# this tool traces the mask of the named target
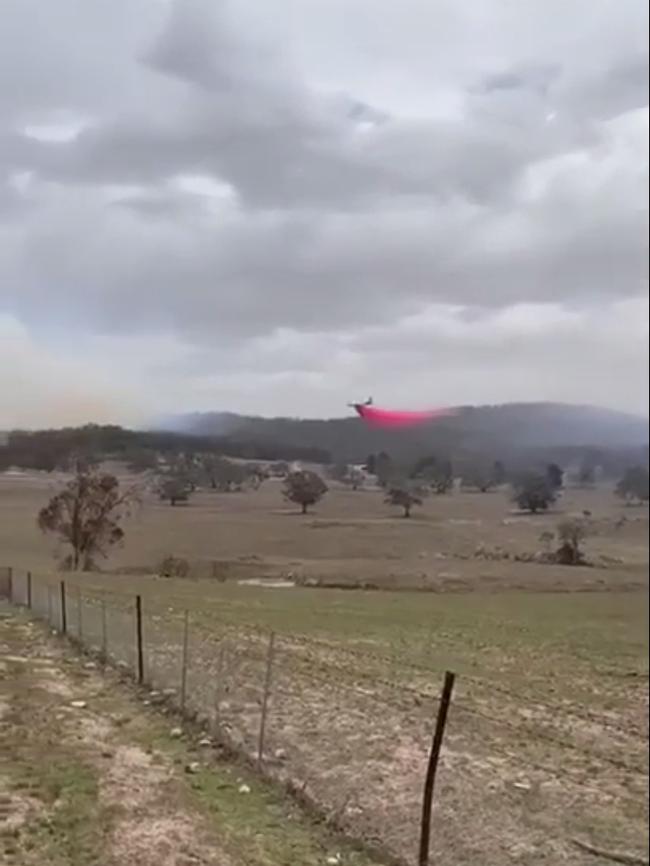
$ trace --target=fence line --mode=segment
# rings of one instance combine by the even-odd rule
[[[217,631],[191,617],[188,610],[113,591],[87,589],[78,584],[71,596],[65,581],[56,582],[11,569],[0,570],[0,596],[4,587],[13,602],[25,606],[103,661],[130,669],[139,683],[149,686],[151,703],[168,699],[180,710],[205,722],[215,736],[242,750],[263,771],[293,784],[294,767],[306,785],[312,774],[327,811],[345,816],[349,801],[370,802],[367,790],[358,779],[346,779],[350,762],[377,762],[374,738],[358,735],[380,711],[382,722],[404,728],[415,743],[430,740],[434,709],[461,713],[500,728],[531,745],[541,741],[645,779],[641,768],[601,751],[589,749],[549,731],[493,715],[443,691],[442,695],[360,669],[359,660],[382,661],[403,671],[416,670],[421,678],[437,673],[433,668],[407,663],[396,665],[393,658],[298,635],[276,634],[258,627],[250,628],[216,617]],[[415,853],[420,805],[419,863],[427,846],[424,815],[434,787],[427,782],[422,804],[413,794],[394,819],[411,833],[409,847]],[[578,781],[568,772],[504,751],[508,759],[556,778],[564,778],[593,797],[595,787]],[[387,837],[387,850],[406,861],[406,848],[397,846],[398,832],[368,817],[362,837]],[[473,676],[462,676],[458,679],[516,698],[517,692]],[[330,656],[355,658],[354,669]],[[616,797],[632,809],[639,804],[632,798]],[[435,748],[434,777],[442,738]],[[566,718],[582,717],[578,711],[567,711]],[[327,767],[319,764],[319,754],[327,756]],[[344,791],[341,779],[352,786],[352,793]],[[424,768],[426,753],[423,746],[419,764]],[[536,701],[534,706],[553,706]]]

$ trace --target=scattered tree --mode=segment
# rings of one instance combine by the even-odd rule
[[[89,570],[95,567],[97,556],[106,557],[110,548],[122,541],[125,532],[119,524],[139,497],[137,488],[133,486],[121,491],[118,480],[115,476],[80,467],[73,478],[50,501],[38,514],[37,523],[42,532],[56,534],[64,544],[71,548],[71,552],[63,561],[64,567],[74,569]]]
[[[290,471],[290,467],[288,463],[284,461],[275,461],[270,468],[270,473],[272,477],[283,478],[287,476]]]
[[[628,502],[647,502],[649,499],[649,478],[648,469],[642,465],[639,465],[628,468],[616,486],[616,494]]]
[[[506,483],[507,479],[507,475],[506,471],[505,466],[502,461],[496,460],[493,465],[493,477],[495,486],[500,486]]]
[[[394,476],[395,472],[395,468],[391,456],[382,450],[374,459],[374,472],[381,487],[388,485]]]
[[[561,467],[556,463],[549,463],[546,468],[546,477],[549,487],[553,490],[557,491],[561,489],[563,485],[564,473]]]
[[[139,473],[148,472],[157,468],[158,463],[156,453],[150,450],[143,448],[135,448],[126,455],[127,466],[130,471],[134,473]]]
[[[557,528],[557,534],[560,545],[556,551],[554,557],[555,561],[559,564],[568,565],[582,565],[586,562],[581,545],[588,535],[588,526],[585,520],[577,519],[569,519],[560,523]]]
[[[577,476],[578,484],[583,487],[589,487],[594,485],[596,478],[596,471],[597,467],[593,459],[587,455],[583,459],[579,467]]]
[[[551,546],[555,538],[555,533],[550,530],[545,530],[539,535],[539,540],[543,546],[544,552],[548,556],[551,552]]]
[[[478,463],[467,468],[463,473],[462,479],[464,487],[472,487],[481,492],[486,492],[492,488],[496,483],[494,479],[494,475],[491,467],[487,467]]]
[[[328,489],[326,484],[320,476],[314,472],[307,470],[301,470],[288,473],[283,484],[283,494],[286,499],[301,505],[302,514],[306,514],[309,506],[315,504],[324,496]]]
[[[360,489],[364,486],[365,480],[365,475],[359,468],[352,466],[349,471],[344,480],[345,484],[355,491]]]
[[[513,485],[513,500],[523,510],[527,510],[534,514],[546,510],[555,501],[556,493],[549,485],[547,477],[543,474],[529,473],[520,477]]]
[[[159,496],[161,500],[169,502],[171,506],[175,506],[180,503],[186,503],[194,489],[190,481],[183,475],[179,473],[161,478],[158,490]]]
[[[413,506],[421,506],[423,501],[418,492],[405,485],[394,485],[388,491],[385,501],[391,505],[403,508],[403,518],[410,518],[411,514],[411,510]]]
[[[356,467],[346,464],[336,464],[331,467],[329,473],[331,478],[349,487],[354,490],[358,490],[363,486],[365,479],[364,473]]]
[[[418,460],[413,469],[410,476],[413,479],[421,480],[437,494],[443,494],[449,491],[453,486],[453,470],[451,462],[447,459],[440,460],[434,456],[427,456]]]
[[[188,560],[184,558],[168,555],[162,559],[158,567],[157,572],[159,576],[164,577],[184,578],[188,576],[190,572],[190,566]]]

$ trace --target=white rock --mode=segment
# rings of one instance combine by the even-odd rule
[[[87,670],[92,670],[96,669],[97,666],[95,662],[90,661],[86,663],[85,663],[83,667]]]
[[[209,737],[205,737],[200,740],[199,741],[198,745],[202,747],[208,747],[212,746],[212,741]]]
[[[274,757],[278,760],[285,760],[287,756],[286,750],[281,748],[279,748],[274,751]]]
[[[239,794],[246,794],[250,793],[250,787],[246,784],[241,784],[238,789]]]
[[[201,768],[200,763],[196,762],[190,762],[186,767],[186,772],[193,774],[200,772]]]
[[[336,855],[332,855],[327,857],[325,862],[330,866],[337,866],[342,863],[340,854],[337,853]]]
[[[175,727],[170,730],[170,737],[174,738],[178,738],[182,737],[183,733],[183,729],[179,727]]]
[[[86,707],[87,706],[87,702],[82,700],[75,700],[70,703],[70,707],[77,709],[82,709]]]

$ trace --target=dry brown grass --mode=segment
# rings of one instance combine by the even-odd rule
[[[326,582],[460,589],[501,587],[556,588],[586,587],[614,588],[647,585],[648,545],[648,508],[627,508],[616,499],[610,489],[568,490],[552,513],[534,516],[515,514],[506,492],[470,493],[430,497],[407,521],[397,511],[384,503],[381,491],[333,489],[311,514],[303,516],[282,499],[279,481],[269,481],[257,492],[221,494],[198,492],[187,506],[171,507],[149,495],[126,527],[126,546],[114,553],[104,567],[132,573],[150,573],[166,555],[187,558],[197,574],[242,578],[290,576]],[[51,569],[57,545],[36,530],[35,515],[62,479],[33,473],[20,476],[0,475],[0,549],[5,563],[35,569]],[[594,536],[587,541],[588,554],[600,568],[572,569],[473,558],[477,547],[502,548],[513,556],[533,553],[541,548],[539,537],[544,530],[554,528],[563,515],[591,511]]]

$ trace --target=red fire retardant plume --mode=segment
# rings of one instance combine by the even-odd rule
[[[454,415],[455,411],[450,408],[442,408],[426,411],[406,411],[381,409],[372,405],[356,404],[354,407],[360,417],[371,426],[388,428],[412,427],[439,418]]]

